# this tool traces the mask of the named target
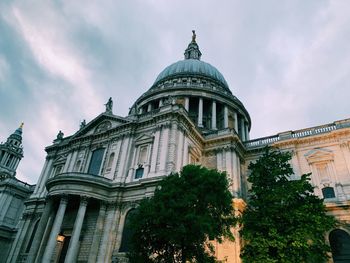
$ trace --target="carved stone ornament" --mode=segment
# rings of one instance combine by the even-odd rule
[[[111,128],[112,125],[110,121],[105,121],[103,122],[99,125],[97,127],[95,131],[95,133],[103,132]]]

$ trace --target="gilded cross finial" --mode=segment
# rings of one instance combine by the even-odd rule
[[[22,129],[24,125],[24,122],[22,122],[19,128],[21,128]]]
[[[196,37],[195,30],[192,30],[193,35],[192,36],[192,42],[196,42]]]

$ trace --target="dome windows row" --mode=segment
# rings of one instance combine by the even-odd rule
[[[214,91],[219,92],[225,94],[225,95],[230,94],[227,90],[217,83],[211,80],[200,77],[178,77],[180,78],[175,78],[161,82],[155,86],[151,88],[152,89],[148,92],[152,92],[154,91],[172,88],[199,88],[204,89],[210,91]]]
[[[189,96],[181,96],[173,97],[169,96],[166,98],[157,98],[146,103],[139,108],[138,113],[141,114],[153,113],[165,105],[172,104],[182,105],[186,110],[189,117],[192,121],[200,130],[204,135],[214,130],[220,130],[229,128],[234,129],[241,139],[243,141],[249,140],[249,123],[244,115],[240,113],[236,110],[228,106],[224,103],[207,97]]]

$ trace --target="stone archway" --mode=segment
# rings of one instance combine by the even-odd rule
[[[329,235],[329,240],[331,248],[334,263],[346,263],[350,262],[350,235],[345,231],[341,229],[336,229],[332,231],[331,231]]]

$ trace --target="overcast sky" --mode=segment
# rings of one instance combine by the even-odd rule
[[[147,0],[137,1],[84,1],[71,0],[53,1],[18,1],[2,0],[0,7],[0,141],[4,141],[21,123],[25,122],[23,138],[24,156],[19,166],[17,177],[30,183],[36,183],[45,159],[44,147],[50,145],[60,129],[67,135],[73,134],[83,119],[90,121],[104,110],[104,105],[110,96],[114,98],[114,114],[125,116],[135,100],[152,85],[157,76],[166,66],[183,58],[183,53],[191,39],[191,30],[196,29],[198,43],[203,54],[202,60],[215,66],[225,77],[232,91],[244,104],[251,116],[252,122],[251,138],[273,135],[279,132],[304,128],[328,123],[349,117],[350,72],[350,0],[327,1],[317,0],[265,1],[183,1]]]

